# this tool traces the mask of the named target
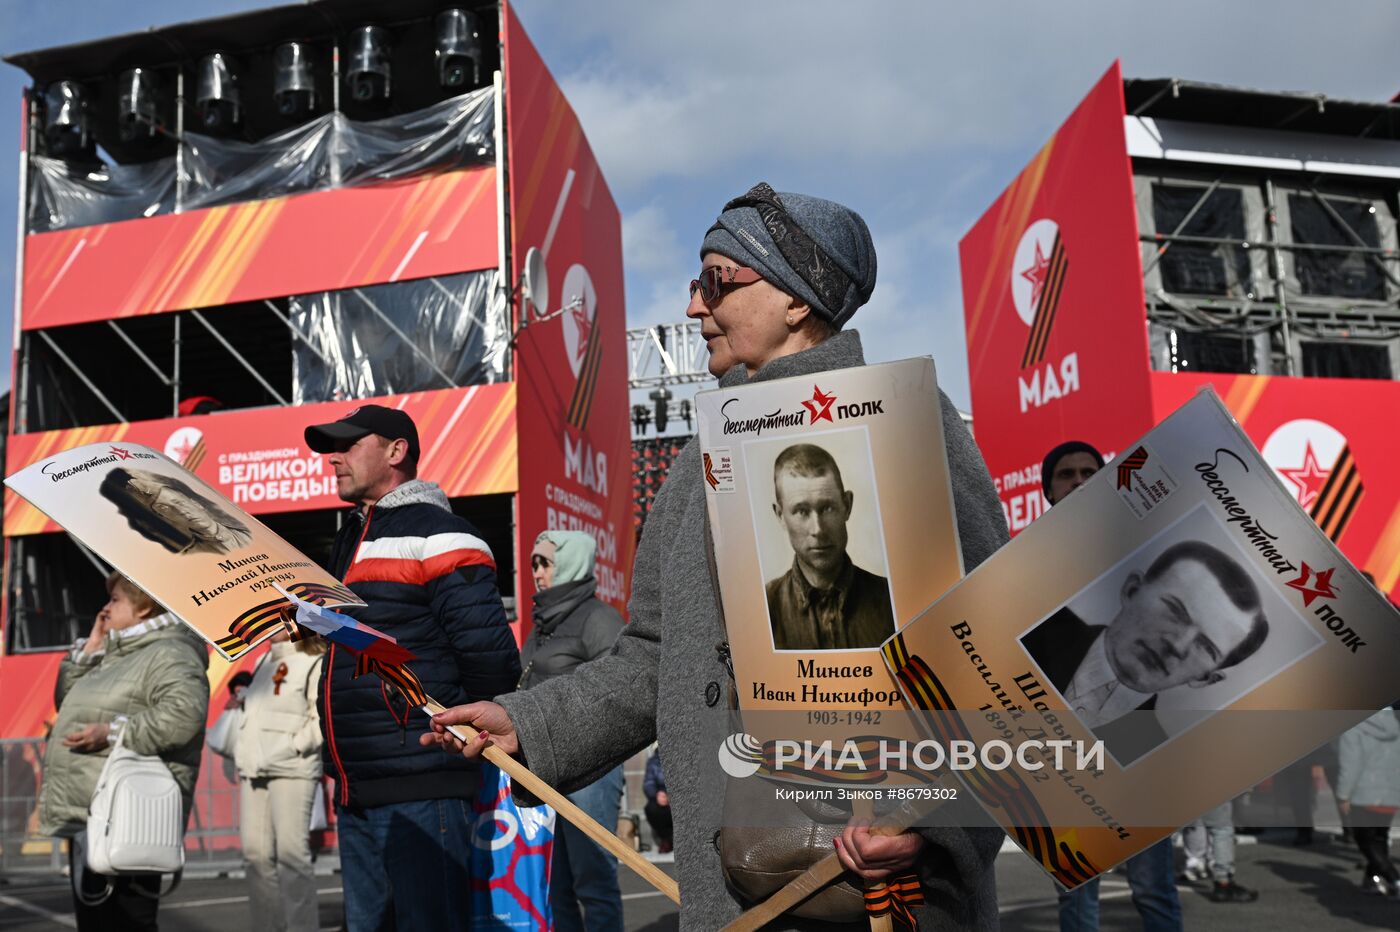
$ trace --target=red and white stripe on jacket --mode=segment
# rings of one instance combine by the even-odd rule
[[[487,543],[478,537],[464,533],[441,533],[423,537],[385,537],[362,542],[344,580],[347,585],[362,582],[394,582],[422,585],[465,566],[484,566],[495,572],[494,557]]]

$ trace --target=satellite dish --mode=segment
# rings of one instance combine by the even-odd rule
[[[548,275],[543,255],[537,247],[530,247],[526,253],[523,267],[521,288],[523,301],[531,308],[536,318],[544,318],[549,312],[549,286]]]

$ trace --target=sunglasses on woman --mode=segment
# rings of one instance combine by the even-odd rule
[[[690,294],[692,298],[699,290],[703,303],[708,307],[713,307],[727,290],[756,282],[763,278],[760,274],[749,268],[724,266],[708,266],[702,270],[698,278],[690,282]]]

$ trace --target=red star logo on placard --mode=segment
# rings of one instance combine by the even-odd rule
[[[578,331],[578,343],[575,353],[580,362],[587,353],[592,323],[588,316],[586,305],[581,302],[578,307],[574,308],[571,313]]]
[[[194,448],[195,444],[190,442],[186,442],[175,447],[170,451],[174,454],[173,458],[178,462],[182,464],[184,463]]]
[[[1295,469],[1281,469],[1281,474],[1292,482],[1297,488],[1297,499],[1302,508],[1307,509],[1318,496],[1331,472],[1321,468],[1311,443],[1306,444],[1303,465]]]
[[[814,392],[812,400],[801,402],[809,413],[809,423],[813,425],[816,421],[824,419],[834,423],[830,409],[837,396],[823,394],[819,387],[814,384]]]
[[[1032,266],[1019,274],[1032,284],[1031,306],[1037,305],[1048,273],[1049,261],[1043,254],[1040,243],[1036,241],[1035,248],[1035,258]]]
[[[112,446],[109,451],[112,454],[123,460],[129,459],[132,455],[131,452],[115,446]]]
[[[1335,568],[1314,573],[1305,561],[1303,563],[1300,577],[1285,584],[1290,587],[1294,588],[1302,594],[1305,607],[1309,607],[1314,600],[1319,597],[1330,599],[1337,597],[1331,583]],[[1312,586],[1307,585],[1311,576],[1313,582]]]

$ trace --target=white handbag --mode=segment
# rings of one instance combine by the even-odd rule
[[[316,779],[313,797],[313,805],[309,825],[309,832],[323,831],[329,828],[325,798],[325,788],[321,779]]]
[[[180,789],[167,765],[158,757],[141,755],[125,748],[119,735],[99,776],[90,805],[88,818],[86,864],[91,871],[105,875],[141,872],[177,873],[182,870],[185,859],[183,832],[184,811]]]
[[[212,751],[225,759],[232,760],[239,732],[242,724],[243,712],[241,708],[233,707],[224,710],[206,735],[206,746]]]

